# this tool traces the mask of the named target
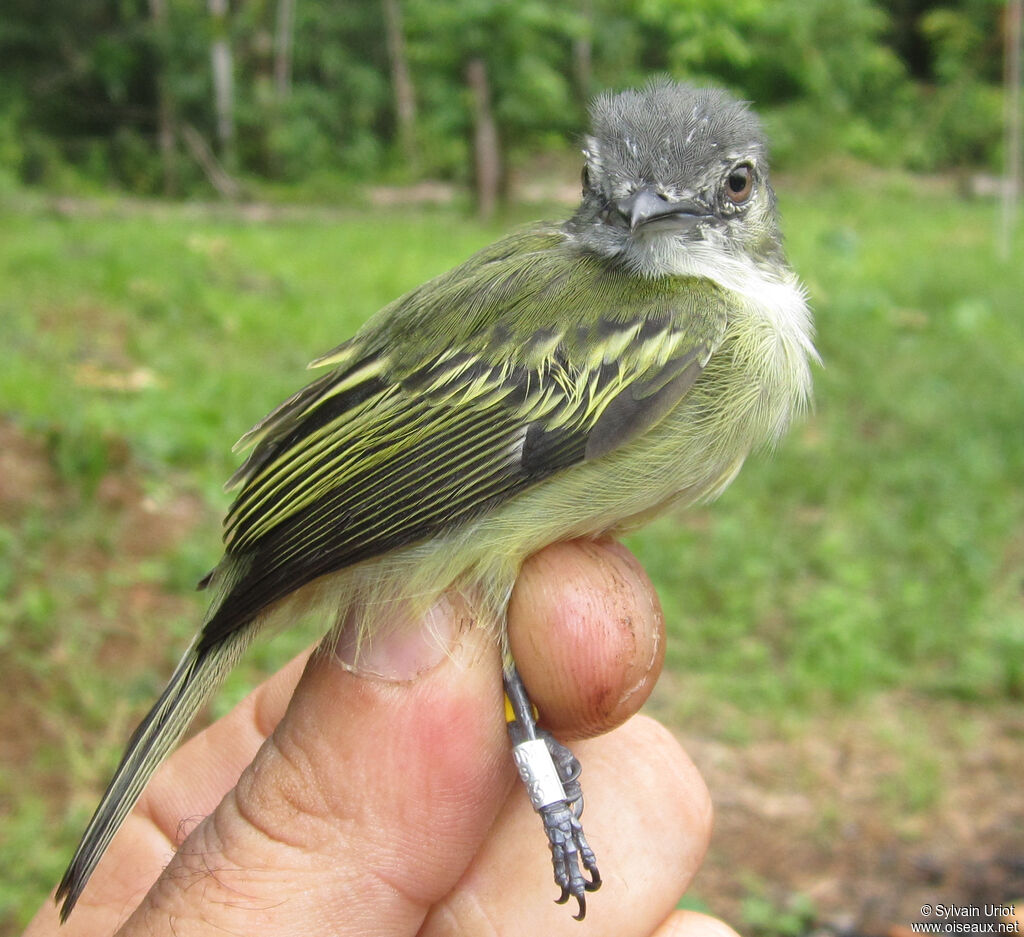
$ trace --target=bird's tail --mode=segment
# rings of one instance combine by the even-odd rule
[[[62,922],[67,919],[106,848],[138,799],[152,774],[181,737],[202,705],[218,687],[244,651],[252,629],[242,628],[230,634],[218,643],[200,650],[195,642],[184,655],[160,697],[132,735],[124,755],[85,832],[73,858],[56,891],[55,901],[64,901],[59,914]]]

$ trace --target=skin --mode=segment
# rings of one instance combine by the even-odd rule
[[[545,721],[566,737],[587,737],[574,747],[586,769],[590,841],[610,872],[583,926],[553,902],[550,866],[525,794],[514,780],[503,721],[498,650],[482,629],[467,628],[458,598],[448,597],[433,610],[430,628],[403,629],[359,659],[363,674],[345,667],[346,646],[293,660],[222,719],[178,750],[158,772],[99,866],[69,923],[59,928],[55,904],[47,900],[25,932],[27,937],[90,935],[321,934],[592,934],[727,937],[733,932],[710,917],[672,910],[699,866],[711,831],[709,793],[695,768],[666,729],[637,713],[661,668],[665,626],[652,586],[632,555],[614,542],[576,542],[551,546],[527,561],[510,606],[510,635],[526,685]]]

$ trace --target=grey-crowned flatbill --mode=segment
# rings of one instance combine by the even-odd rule
[[[201,627],[156,703],[137,729],[56,893],[65,920],[99,860],[155,770],[256,634],[312,606],[333,638],[346,628],[356,646],[389,628],[399,602],[408,615],[425,614],[447,590],[458,590],[478,627],[488,628],[501,646],[513,753],[549,839],[560,902],[575,898],[580,918],[601,877],[581,825],[580,765],[568,750],[540,728],[506,643],[505,610],[523,559],[552,542],[612,534],[637,525],[661,509],[713,498],[730,483],[753,448],[777,440],[810,396],[813,326],[803,290],[784,255],[762,133],[754,113],[725,93],[661,80],[637,90],[599,96],[592,105],[579,208],[565,221],[537,224],[504,238],[386,306],[348,340],[313,363],[325,373],[274,410],[239,441],[251,453],[228,484],[235,494],[225,522],[225,555],[203,582],[212,597]]]

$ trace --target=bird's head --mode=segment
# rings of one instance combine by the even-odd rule
[[[638,90],[599,96],[591,107],[591,133],[585,138],[582,202],[570,225],[582,246],[646,276],[694,273],[717,263],[751,262],[767,267],[783,260],[773,192],[769,183],[765,146],[759,122],[747,106],[722,91],[657,80]]]

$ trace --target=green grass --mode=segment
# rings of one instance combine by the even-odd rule
[[[18,851],[0,875],[0,921],[21,921],[56,876],[127,733],[183,647],[201,609],[191,585],[217,558],[217,522],[228,501],[219,486],[237,464],[229,447],[254,421],[305,381],[304,362],[346,338],[363,319],[399,293],[454,264],[524,217],[484,226],[448,210],[361,213],[342,218],[260,224],[210,218],[172,209],[149,215],[68,216],[24,200],[0,216],[0,414],[42,454],[18,507],[0,515],[0,663],[18,689],[10,724],[29,714],[39,736],[0,775],[0,838]],[[1024,695],[1024,345],[1020,299],[1024,294],[1024,249],[1019,239],[1009,263],[995,258],[993,206],[965,202],[927,181],[886,177],[857,184],[825,179],[796,184],[782,201],[789,250],[813,297],[824,367],[816,372],[816,410],[771,454],[757,454],[718,504],[659,521],[629,541],[657,583],[671,631],[667,665],[688,689],[671,716],[740,738],[754,719],[779,720],[861,700],[893,687],[986,703]],[[145,542],[145,526],[111,490],[130,485],[159,512],[190,494],[201,502],[189,536],[164,548],[124,551],[126,539]],[[228,689],[222,709],[256,677],[311,638],[302,634],[258,651]],[[140,586],[172,603],[125,617],[126,596]]]

